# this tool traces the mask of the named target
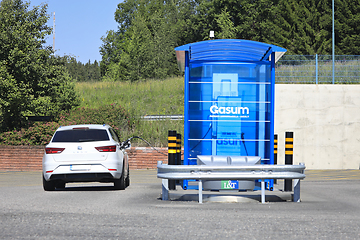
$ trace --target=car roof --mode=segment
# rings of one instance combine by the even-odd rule
[[[80,125],[74,125],[64,126],[60,126],[56,131],[72,130],[72,129],[76,128],[80,128],[97,129],[109,129],[110,127],[109,125],[105,124],[84,124]]]

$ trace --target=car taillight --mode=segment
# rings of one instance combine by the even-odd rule
[[[97,151],[98,150],[100,152],[116,152],[116,145],[113,145],[111,146],[95,147]]]
[[[45,148],[46,154],[58,154],[64,151],[66,149],[64,148],[53,148],[47,147],[49,148]]]

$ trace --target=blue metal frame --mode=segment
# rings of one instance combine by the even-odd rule
[[[274,129],[275,109],[275,61],[271,61],[271,84],[272,88],[271,95],[271,103],[272,101],[271,108],[271,120],[272,124],[270,126],[270,164],[273,165],[274,163],[274,133]],[[273,190],[273,188],[274,180],[271,180],[270,179],[268,188],[271,190]],[[272,53],[272,58],[270,59],[275,59],[275,52]]]
[[[189,68],[189,53],[187,50],[185,53],[185,76],[184,74],[185,81],[185,85],[184,90],[185,88],[184,107],[184,112],[188,112],[189,110],[189,101],[188,103],[189,95],[189,86],[188,88],[189,82],[190,73]],[[189,142],[184,140],[184,165],[189,165],[188,157],[186,156],[189,156]],[[189,136],[189,116],[188,114],[184,114],[184,136]],[[182,182],[182,186],[185,191],[188,187],[188,180],[183,180]]]

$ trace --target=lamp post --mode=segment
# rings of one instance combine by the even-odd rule
[[[53,53],[55,56],[55,12],[53,12]]]

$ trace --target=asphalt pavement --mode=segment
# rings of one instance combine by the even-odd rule
[[[324,171],[307,170],[305,180],[301,182],[301,203],[290,202],[291,193],[281,191],[284,183],[279,180],[273,192],[266,192],[268,202],[261,204],[258,200],[261,191],[246,193],[220,193],[227,198],[210,198],[216,193],[204,192],[208,197],[202,205],[197,202],[197,191],[179,189],[170,192],[171,201],[161,201],[161,179],[156,178],[156,170],[131,170],[131,185],[125,191],[113,190],[111,184],[89,183],[67,185],[66,189],[49,192],[42,191],[41,172],[0,172],[0,239],[360,239],[360,170]]]

